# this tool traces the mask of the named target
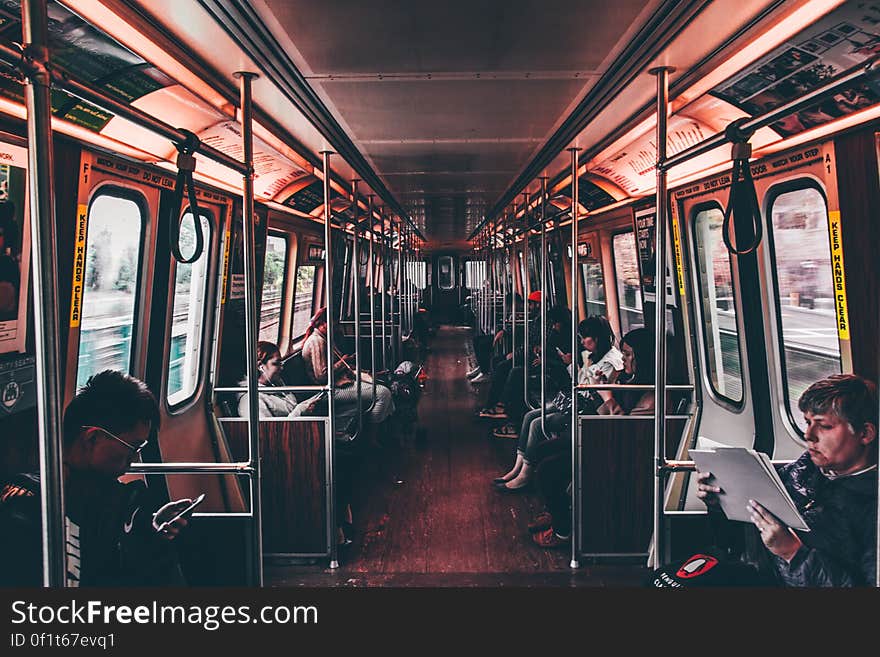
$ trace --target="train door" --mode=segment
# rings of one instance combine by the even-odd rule
[[[847,325],[845,299],[836,301],[833,260],[840,251],[839,217],[833,144],[829,143],[801,148],[758,161],[751,166],[765,234],[752,259],[730,256],[722,238],[724,211],[729,193],[729,176],[724,174],[675,192],[675,212],[691,265],[690,284],[694,292],[694,348],[698,360],[696,382],[702,402],[698,436],[729,445],[749,447],[768,452],[775,459],[795,458],[803,451],[801,415],[796,406],[800,393],[813,382],[834,373],[852,370],[849,342],[838,325],[840,316]],[[689,486],[685,508],[701,509],[693,486]]]
[[[204,250],[192,264],[176,263],[170,254],[166,213],[174,182],[170,176],[117,158],[82,150],[73,243],[72,283],[66,360],[65,403],[69,401],[91,375],[106,369],[124,371],[145,381],[159,401],[163,421],[158,446],[148,446],[143,453],[144,462],[216,462],[204,400],[206,394],[220,265],[220,249],[230,202],[224,196],[198,189]],[[201,492],[209,493],[204,510],[223,511],[225,496],[217,477],[174,476],[158,477],[150,484],[167,486],[171,498],[194,497]],[[181,212],[179,243],[184,257],[193,255],[196,223],[186,207]]]
[[[437,254],[433,260],[432,292],[431,296],[433,304],[432,311],[437,323],[457,323],[460,310],[459,306],[458,271],[458,258],[455,254]]]

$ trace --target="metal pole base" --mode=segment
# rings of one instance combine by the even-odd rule
[[[329,567],[330,569],[334,569],[334,570],[339,568],[339,562],[336,560],[331,560]]]

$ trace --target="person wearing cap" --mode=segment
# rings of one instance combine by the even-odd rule
[[[780,478],[810,530],[802,532],[788,527],[755,500],[749,500],[748,509],[764,550],[759,556],[758,571],[774,578],[778,584],[791,587],[833,587],[874,586],[876,574],[878,402],[876,383],[855,375],[841,373],[816,382],[801,395],[798,405],[806,421],[804,436],[807,449],[795,462],[775,467]],[[698,472],[698,496],[710,509],[710,518],[719,519],[718,496],[725,492],[714,483],[710,472]]]
[[[501,359],[493,370],[492,383],[489,390],[485,407],[478,413],[479,417],[499,419],[505,419],[509,417],[502,399],[507,396],[505,391],[510,391],[510,386],[521,385],[523,351],[518,348],[517,353],[509,352]],[[534,291],[528,295],[527,315],[529,323],[529,338],[528,352],[532,358],[536,355],[535,349],[540,343],[540,319],[539,312],[541,297],[541,291]],[[494,337],[493,346],[500,345],[508,329],[501,329]],[[524,340],[524,334],[517,325],[515,331],[517,346],[522,347]]]
[[[91,377],[69,404],[63,417],[63,478],[66,518],[66,583],[68,587],[105,586],[181,585],[185,583],[172,542],[187,524],[186,516],[174,519],[192,500],[183,499],[161,505],[162,501],[141,479],[123,484],[119,480],[145,446],[156,443],[160,422],[159,406],[146,384],[119,371],[105,370]],[[42,579],[42,561],[40,479],[37,473],[21,473],[0,486],[0,586],[40,586]]]

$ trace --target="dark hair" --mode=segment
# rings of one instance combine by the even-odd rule
[[[855,431],[861,430],[865,424],[871,423],[876,429],[878,425],[878,402],[877,387],[875,383],[857,375],[849,374],[839,374],[830,376],[812,384],[799,398],[798,406],[801,411],[816,414],[833,413],[850,424]],[[877,448],[877,438],[874,439],[873,448],[875,455]]]
[[[546,315],[547,319],[550,324],[559,323],[563,325],[563,327],[570,326],[571,312],[566,306],[558,305],[549,309]]]
[[[257,346],[257,364],[266,364],[276,352],[280,357],[280,349],[276,344],[266,341],[258,341]]]
[[[614,341],[614,334],[610,324],[606,318],[602,316],[590,316],[578,324],[578,333],[581,338],[590,337],[594,339],[596,343],[596,348],[591,357],[592,362],[598,362],[612,348]]]
[[[627,344],[633,349],[636,365],[636,369],[632,377],[628,382],[634,384],[653,384],[655,376],[655,345],[654,338],[650,330],[642,327],[631,330],[622,338],[622,342]]]
[[[122,372],[111,370],[105,370],[90,377],[67,407],[63,420],[64,446],[72,445],[79,435],[81,426],[98,426],[116,434],[130,431],[141,422],[149,424],[150,428],[149,440],[154,440],[160,427],[160,415],[157,401],[147,386],[140,380]]]

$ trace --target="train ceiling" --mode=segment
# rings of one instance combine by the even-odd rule
[[[299,0],[266,0],[253,6],[401,205],[408,211],[434,248],[463,247],[467,236],[565,116],[613,60],[613,56],[658,3],[638,0],[564,2],[559,0],[518,2],[451,0],[446,2],[372,1],[336,3]]]
[[[525,190],[534,201],[543,175],[562,210],[570,191],[570,146],[580,146],[581,211],[597,210],[621,200],[651,194],[654,183],[655,80],[648,72],[652,66],[671,64],[670,155],[723,129],[731,120],[773,108],[880,53],[880,3],[834,0],[653,0],[649,2],[505,2],[307,2],[299,0],[51,0],[49,7],[51,55],[54,65],[171,124],[197,133],[207,143],[234,156],[240,145],[235,70],[254,71],[256,176],[255,191],[260,200],[277,202],[305,216],[319,217],[323,211],[319,152],[334,149],[333,213],[342,220],[351,179],[359,178],[363,205],[371,193],[384,216],[409,216],[434,249],[467,249],[473,229],[486,221],[519,222]],[[171,168],[175,151],[169,141],[101,109],[57,91],[52,100],[60,129],[83,138],[83,129],[96,135],[94,143]],[[880,85],[873,76],[860,80],[822,104],[758,132],[752,140],[756,155],[819,137],[824,124],[873,119],[880,113]],[[719,148],[676,170],[670,184],[679,184],[730,165],[728,149]],[[0,0],[0,36],[9,41],[20,40],[19,0]],[[200,158],[196,175],[234,191],[240,183],[236,173]],[[0,110],[23,116],[20,86],[6,75],[0,89]]]

